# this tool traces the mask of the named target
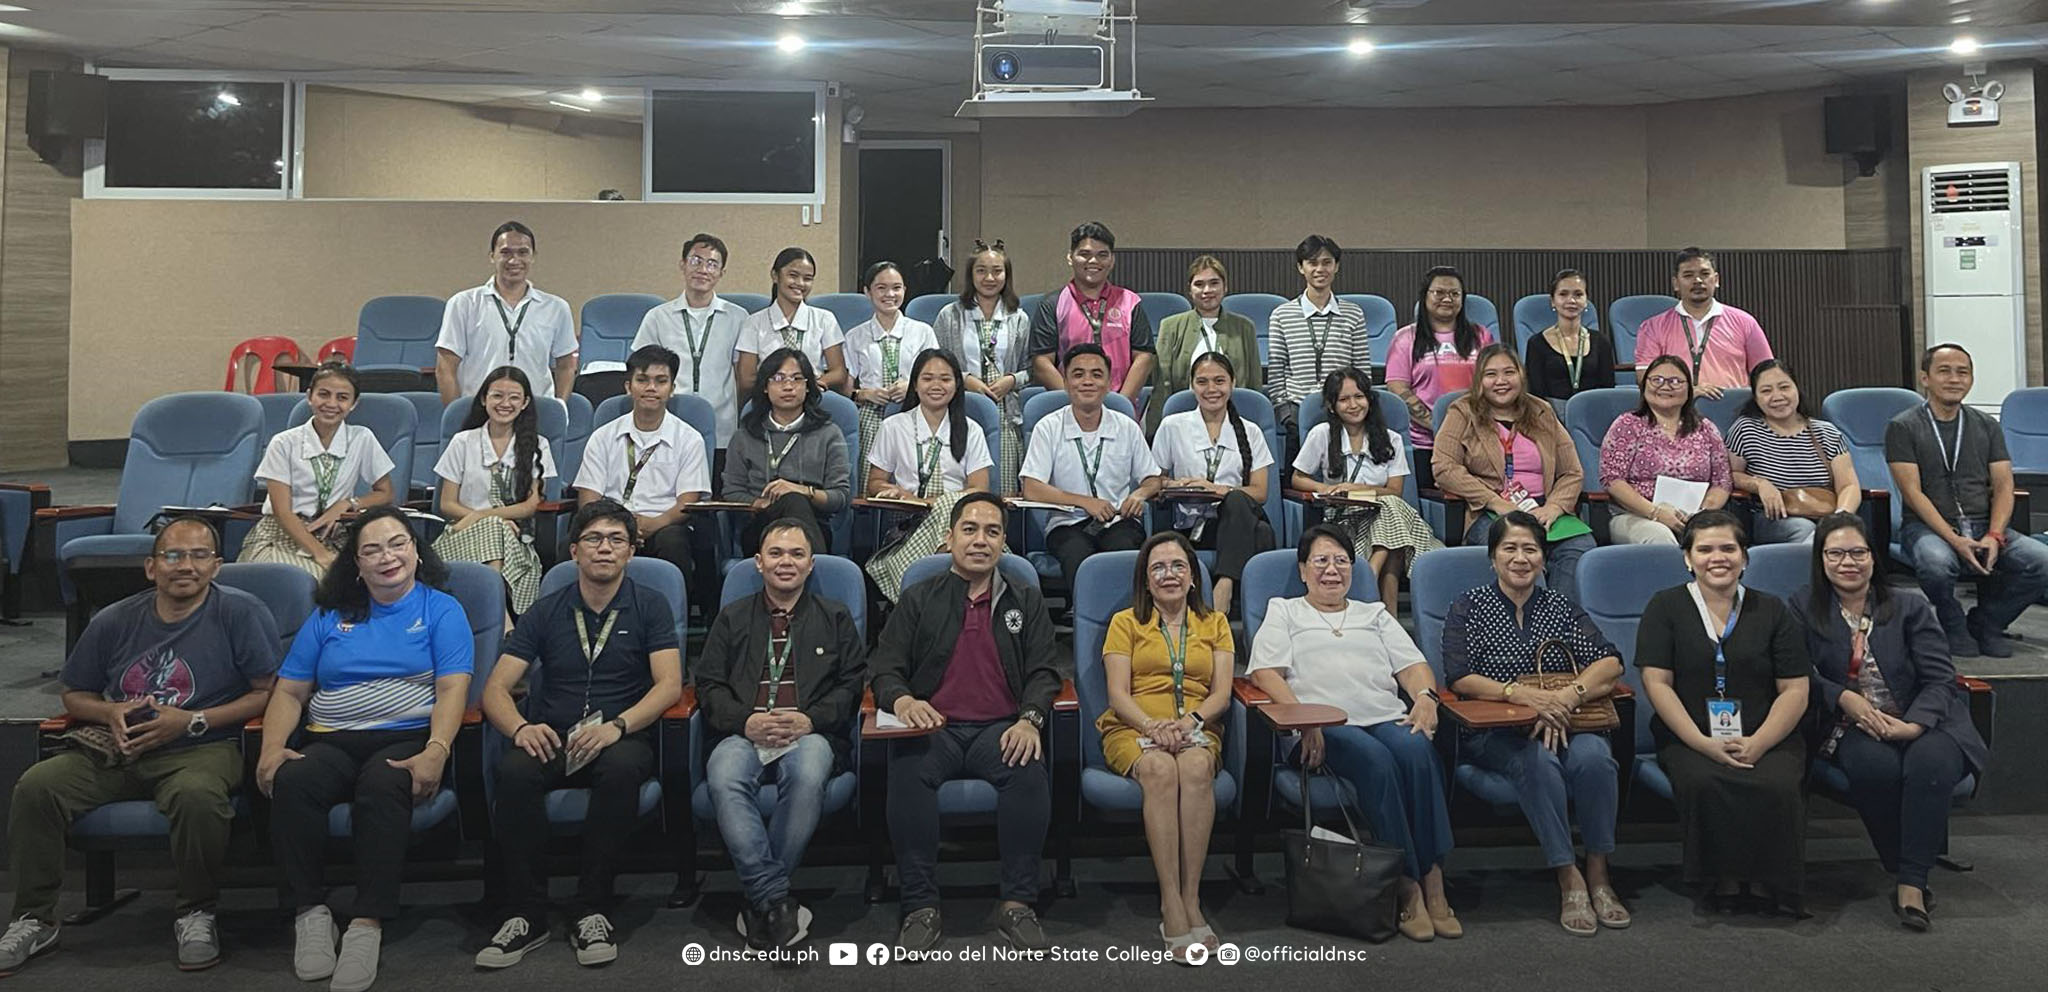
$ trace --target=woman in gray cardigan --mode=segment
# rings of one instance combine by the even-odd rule
[[[952,354],[964,371],[968,390],[988,396],[1001,410],[1000,450],[991,453],[996,461],[995,493],[1016,494],[1024,444],[1021,429],[1023,410],[1022,390],[1030,383],[1029,317],[1021,311],[1011,283],[1011,268],[1001,239],[990,245],[977,240],[968,276],[968,289],[942,309],[932,324],[940,347]]]
[[[1834,513],[1819,521],[1813,539],[1812,582],[1789,600],[1803,627],[1814,667],[1812,685],[1821,760],[1837,765],[1849,781],[1849,800],[1857,808],[1886,871],[1897,876],[1893,907],[1906,929],[1930,930],[1927,874],[1944,847],[1953,792],[1965,775],[1981,773],[1988,761],[1988,748],[1969,717],[1967,691],[1959,684],[1942,627],[1929,603],[1917,590],[1889,589],[1880,575],[1881,555],[1873,549],[1864,523],[1853,513]]]
[[[830,531],[822,521],[846,508],[850,495],[849,457],[844,434],[820,408],[822,390],[810,362],[801,350],[782,348],[765,357],[744,405],[739,427],[728,448],[720,495],[723,500],[751,502],[755,511],[741,534],[742,552],[751,556],[758,549],[762,532],[769,521],[787,517],[806,519],[825,542],[820,553],[829,553]]]

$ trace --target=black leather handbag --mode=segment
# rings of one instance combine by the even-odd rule
[[[1324,766],[1312,771],[1303,768],[1301,806],[1304,816],[1304,828],[1284,831],[1289,926],[1381,943],[1397,934],[1401,876],[1405,866],[1403,850],[1373,843],[1369,832],[1359,828],[1363,815],[1355,817],[1338,778]],[[1350,842],[1312,836],[1313,814],[1309,799],[1309,776],[1322,773],[1336,786]]]

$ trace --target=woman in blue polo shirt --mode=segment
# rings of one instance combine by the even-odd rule
[[[374,982],[381,945],[381,920],[396,915],[413,806],[438,792],[465,705],[474,659],[470,624],[458,600],[433,586],[446,583],[448,568],[431,549],[416,542],[400,510],[384,505],[365,512],[350,529],[315,597],[318,609],[300,630],[282,665],[265,717],[256,782],[273,800],[271,839],[296,914],[294,968],[301,981],[329,978],[333,992],[363,992]],[[358,891],[353,915],[336,953],[333,918],[324,901],[323,858],[330,807],[351,802]],[[286,746],[297,735],[298,749]]]

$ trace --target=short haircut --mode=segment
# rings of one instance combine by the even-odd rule
[[[497,227],[491,237],[490,248],[493,253],[497,250],[499,239],[509,233],[515,233],[523,235],[527,238],[533,250],[537,252],[537,238],[532,230],[524,224],[518,221],[506,221]]]
[[[319,364],[307,379],[306,391],[309,395],[323,378],[340,378],[350,386],[352,394],[359,397],[362,393],[360,374],[346,359],[332,358]]]
[[[1690,551],[1699,532],[1709,529],[1724,527],[1730,528],[1739,546],[1746,552],[1749,547],[1749,536],[1740,518],[1730,511],[1723,509],[1707,509],[1694,514],[1687,520],[1678,542],[1683,550]]]
[[[1713,254],[1698,246],[1689,246],[1679,250],[1674,259],[1674,275],[1689,262],[1696,261],[1704,261],[1711,267],[1718,268],[1716,259]]]
[[[1336,525],[1328,523],[1320,523],[1306,529],[1298,543],[1297,552],[1298,563],[1306,564],[1311,556],[1311,549],[1318,540],[1325,539],[1336,542],[1348,555],[1354,551],[1350,535]]]
[[[571,542],[577,541],[589,527],[600,521],[610,521],[621,524],[630,540],[638,541],[637,519],[634,514],[618,501],[608,498],[599,498],[578,508],[571,519],[569,538]]]
[[[995,507],[1001,515],[1007,509],[1001,497],[987,491],[974,491],[962,496],[955,503],[950,513],[949,526],[957,525],[969,507],[979,504],[989,504]]]
[[[761,535],[760,546],[765,547],[773,535],[787,531],[797,531],[804,537],[807,548],[815,551],[822,543],[820,535],[810,522],[798,517],[781,517],[773,520],[764,526]]]
[[[1188,279],[1192,282],[1196,275],[1205,270],[1211,270],[1227,283],[1228,279],[1228,272],[1223,262],[1214,255],[1205,253],[1197,256],[1190,264],[1188,268]]]
[[[1763,374],[1773,370],[1781,371],[1791,380],[1799,396],[1794,410],[1798,415],[1808,420],[1815,419],[1816,414],[1807,393],[1798,387],[1797,377],[1790,366],[1783,359],[1771,358],[1760,362],[1751,368],[1749,375],[1749,386],[1751,394],[1738,411],[1739,416],[1763,419],[1765,415],[1756,397],[1757,384]]]
[[[1512,528],[1523,528],[1532,534],[1541,551],[1547,556],[1547,539],[1546,528],[1536,516],[1524,510],[1517,509],[1496,517],[1488,528],[1487,545],[1489,559],[1497,552],[1498,547],[1506,538]]]
[[[1331,255],[1332,260],[1341,265],[1342,250],[1334,240],[1319,234],[1311,234],[1300,242],[1295,250],[1296,263],[1306,263],[1319,254],[1326,251]]]
[[[1062,356],[1060,365],[1062,370],[1070,369],[1076,358],[1092,355],[1101,359],[1106,369],[1114,366],[1105,350],[1099,345],[1092,342],[1083,342],[1070,349]]]
[[[1931,371],[1935,354],[1943,350],[1954,350],[1960,352],[1974,364],[1974,358],[1962,345],[1952,342],[1941,342],[1928,347],[1923,353],[1919,368],[1923,373]]]
[[[1070,234],[1070,251],[1077,249],[1084,240],[1096,240],[1113,251],[1115,247],[1115,236],[1106,225],[1097,220],[1081,223]]]
[[[152,554],[160,554],[163,550],[167,536],[174,528],[186,525],[198,526],[205,531],[216,551],[220,549],[220,537],[214,526],[207,519],[187,514],[173,517],[165,521],[157,532],[152,547]]]
[[[686,258],[696,246],[707,246],[717,252],[721,264],[728,260],[728,251],[725,243],[719,238],[713,235],[701,232],[694,235],[683,244],[681,251],[681,255]]]
[[[672,378],[679,372],[680,359],[676,352],[658,344],[649,344],[634,350],[628,358],[626,363],[628,375],[649,370],[652,366],[661,365],[668,369]]]
[[[1565,268],[1557,271],[1551,279],[1550,295],[1555,296],[1561,283],[1568,279],[1577,278],[1583,283],[1590,283],[1582,271],[1574,268]]]

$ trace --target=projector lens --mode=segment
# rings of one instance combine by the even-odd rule
[[[991,61],[991,74],[997,81],[1006,82],[1014,80],[1018,74],[1019,68],[1019,63],[1015,54],[1008,51],[1002,51],[995,54]]]

